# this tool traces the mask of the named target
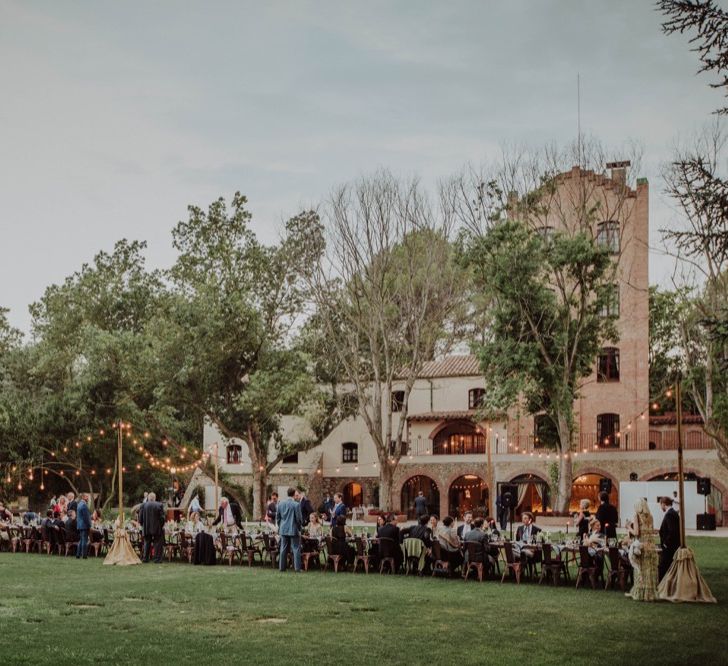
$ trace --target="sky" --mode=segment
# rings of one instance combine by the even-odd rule
[[[120,238],[147,240],[149,267],[168,267],[174,260],[170,232],[191,204],[205,206],[238,190],[247,195],[256,233],[264,242],[275,242],[285,219],[324,200],[333,187],[384,167],[403,177],[418,175],[429,188],[469,163],[482,164],[497,158],[503,144],[566,144],[577,134],[576,78],[581,75],[581,129],[611,147],[638,140],[645,150],[640,176],[650,179],[651,283],[667,283],[673,262],[661,252],[659,228],[674,224],[677,213],[661,191],[660,165],[669,159],[675,141],[697,130],[723,102],[720,92],[710,89],[684,36],[664,36],[652,0],[410,1],[224,2],[0,0],[0,306],[10,308],[10,323],[29,331],[28,305]]]

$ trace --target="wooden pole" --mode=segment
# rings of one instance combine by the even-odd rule
[[[215,447],[214,472],[215,494],[214,511],[217,512],[218,511],[219,503],[218,492],[219,494],[218,482],[219,445],[217,441],[214,445]]]
[[[677,432],[678,442],[678,469],[679,499],[680,505],[679,509],[680,537],[680,544],[683,549],[686,545],[685,534],[685,512],[686,506],[684,496],[684,478],[683,455],[682,434],[681,373],[678,372],[676,383],[676,389],[675,393],[676,403]]]
[[[118,464],[118,499],[119,507],[120,527],[124,526],[123,488],[123,423],[120,418],[118,422],[117,452]]]

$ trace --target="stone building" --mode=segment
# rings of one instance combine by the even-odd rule
[[[617,265],[613,301],[607,314],[616,315],[619,339],[605,347],[595,361],[593,374],[585,381],[575,407],[578,432],[573,449],[574,482],[572,490],[572,509],[584,497],[596,502],[602,478],[611,481],[612,501],[618,501],[619,482],[668,478],[676,472],[676,423],[674,415],[651,416],[648,368],[648,182],[641,178],[634,189],[625,184],[625,163],[617,163],[608,177],[576,168],[557,177],[553,196],[561,213],[531,220],[539,234],[577,224],[566,210],[588,204],[597,212],[591,228],[597,242],[610,250]],[[458,516],[468,509],[490,514],[499,483],[516,482],[518,490],[518,513],[527,509],[547,515],[550,511],[550,486],[555,467],[555,454],[549,444],[549,432],[539,415],[512,415],[500,422],[478,422],[476,413],[485,384],[475,357],[461,354],[426,363],[411,392],[406,428],[406,445],[396,473],[394,501],[403,514],[411,512],[414,495],[423,490],[433,513]],[[276,468],[270,478],[273,490],[295,483],[306,487],[315,504],[327,493],[342,492],[348,506],[376,507],[378,503],[378,460],[374,446],[361,417],[342,422],[316,449],[288,457]],[[710,440],[703,434],[699,417],[685,417],[685,469],[692,476],[710,477],[714,486],[710,501],[720,525],[728,505],[728,471],[720,465]],[[221,469],[249,483],[252,471],[243,442],[224,442],[215,428],[207,427],[204,436],[205,450],[215,456],[215,441]],[[396,410],[402,395],[396,385],[391,400]],[[301,425],[291,421],[287,425],[292,430]]]

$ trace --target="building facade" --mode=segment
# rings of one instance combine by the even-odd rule
[[[595,360],[593,374],[584,381],[575,409],[578,432],[572,449],[574,477],[571,508],[575,510],[583,497],[596,502],[601,480],[610,480],[612,500],[617,504],[619,481],[663,480],[676,473],[676,424],[674,416],[651,417],[648,368],[649,284],[648,278],[649,186],[642,178],[634,189],[625,185],[625,164],[617,164],[609,177],[576,168],[557,177],[549,212],[531,222],[541,234],[583,223],[568,212],[588,206],[596,212],[589,224],[597,242],[613,254],[616,267],[613,301],[605,314],[617,317],[618,340],[606,344]],[[422,490],[433,513],[458,517],[468,510],[490,514],[499,483],[514,482],[518,490],[518,510],[551,513],[550,489],[555,473],[555,453],[549,442],[549,428],[539,416],[515,413],[498,422],[481,422],[476,414],[485,385],[476,357],[463,354],[429,362],[424,367],[410,394],[404,446],[395,479],[393,503],[404,514],[411,514],[414,497]],[[343,422],[315,449],[286,458],[274,469],[270,480],[273,491],[294,483],[306,487],[314,503],[335,492],[342,492],[348,506],[378,507],[379,470],[375,446],[361,417]],[[719,464],[715,450],[695,417],[685,418],[685,470],[692,476],[710,477],[714,488],[709,501],[720,525],[728,508],[728,471]],[[243,442],[225,442],[214,428],[207,427],[204,436],[205,450],[217,458],[221,469],[246,484],[253,475]],[[392,400],[396,430],[401,387],[394,386]],[[290,418],[285,425],[292,437],[301,424]]]

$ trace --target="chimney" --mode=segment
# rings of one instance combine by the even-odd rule
[[[606,168],[610,170],[610,176],[612,181],[616,184],[622,186],[626,186],[626,176],[627,168],[631,166],[631,162],[627,160],[625,161],[619,161],[606,163]]]

